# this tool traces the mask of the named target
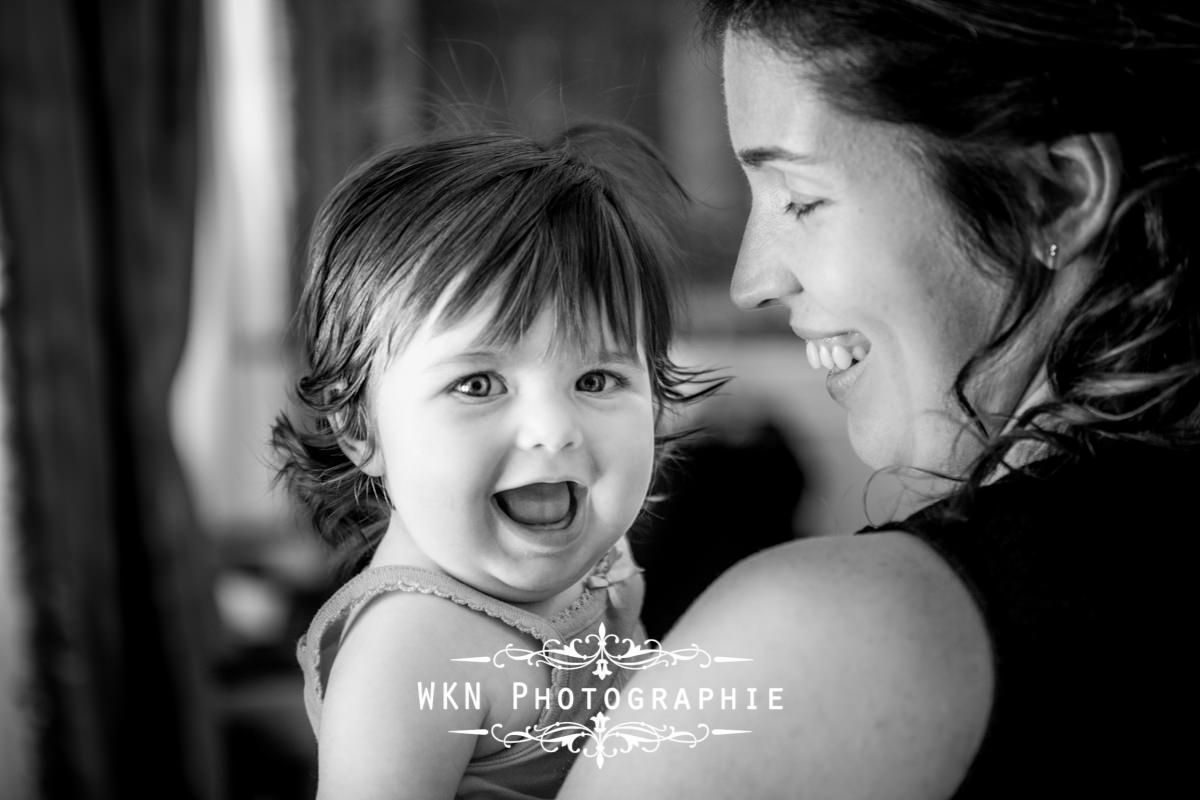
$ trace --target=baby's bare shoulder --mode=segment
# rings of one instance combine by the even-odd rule
[[[395,796],[440,796],[452,792],[469,761],[492,750],[486,737],[451,733],[455,731],[486,729],[498,719],[508,719],[512,680],[543,681],[540,669],[517,663],[498,670],[492,663],[460,660],[492,655],[509,645],[538,649],[534,639],[496,619],[442,597],[423,593],[391,592],[375,597],[355,612],[330,671],[318,734],[321,797],[357,796],[363,787],[386,788]]]

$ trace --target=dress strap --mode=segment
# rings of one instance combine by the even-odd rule
[[[607,588],[627,580],[643,571],[634,561],[630,547],[626,538],[622,537],[609,551],[585,581],[585,586],[589,588]]]
[[[368,568],[344,584],[319,610],[305,634],[297,643],[297,658],[319,698],[324,694],[320,656],[332,642],[327,641],[333,636],[341,637],[346,622],[352,614],[378,596],[396,591],[431,594],[495,618],[543,643],[560,638],[558,630],[545,619],[491,597],[449,576],[420,568],[398,565],[388,565]]]

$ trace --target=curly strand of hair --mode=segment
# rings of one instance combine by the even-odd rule
[[[1200,320],[1194,310],[1200,282],[1189,254],[1198,243],[1190,228],[1168,216],[1190,207],[1200,188],[1200,153],[1184,152],[1160,157],[1131,172],[1134,183],[1116,209],[1101,254],[1105,276],[1076,305],[1046,352],[1047,374],[1057,400],[1029,408],[1005,435],[994,438],[965,482],[974,485],[986,480],[1002,462],[1004,454],[1021,441],[1035,439],[1055,453],[1088,452],[1105,442],[1133,442],[1163,448],[1191,448],[1200,446]]]
[[[280,465],[274,480],[282,483],[307,511],[310,522],[322,540],[335,549],[343,547],[349,539],[358,534],[363,523],[371,524],[381,518],[385,520],[387,505],[360,499],[364,489],[370,486],[371,479],[361,473],[337,445],[330,434],[300,430],[287,415],[279,414],[272,432],[271,446],[279,456]],[[346,502],[346,498],[355,498],[353,503]]]

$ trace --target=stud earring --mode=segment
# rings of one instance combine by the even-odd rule
[[[1059,251],[1059,247],[1057,243],[1051,242],[1046,250],[1045,265],[1051,272],[1058,269],[1057,259]]]

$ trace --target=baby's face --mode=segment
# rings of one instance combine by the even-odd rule
[[[645,355],[622,353],[608,347],[598,325],[585,353],[553,339],[553,314],[545,310],[516,346],[480,345],[495,308],[484,304],[456,324],[439,331],[436,318],[426,321],[401,352],[382,365],[374,378],[369,404],[375,427],[375,455],[366,470],[382,474],[395,510],[375,563],[405,563],[438,569],[486,593],[515,604],[547,601],[578,582],[630,526],[643,504],[651,478],[654,444],[654,407]]]

